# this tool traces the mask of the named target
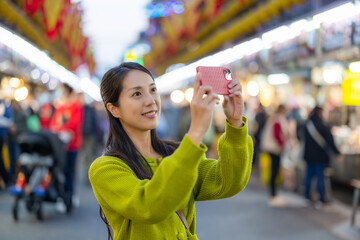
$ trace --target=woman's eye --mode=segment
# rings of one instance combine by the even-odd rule
[[[152,92],[156,92],[157,90],[157,88],[155,87],[151,89]]]
[[[133,96],[140,96],[142,94],[140,92],[137,92],[133,93]]]

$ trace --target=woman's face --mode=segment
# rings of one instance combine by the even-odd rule
[[[123,88],[119,98],[119,105],[118,109],[119,115],[119,119],[126,131],[145,131],[153,129],[157,127],[159,119],[161,108],[160,96],[157,91],[156,86],[152,78],[146,73],[139,70],[130,70],[123,80]]]

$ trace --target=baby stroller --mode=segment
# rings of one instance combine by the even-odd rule
[[[19,200],[24,199],[26,208],[29,212],[35,212],[38,220],[43,220],[42,206],[43,202],[51,202],[55,203],[61,201],[66,204],[66,212],[70,213],[72,207],[71,198],[65,191],[65,177],[63,171],[66,159],[66,152],[65,145],[56,134],[46,131],[39,132],[24,132],[18,136],[18,141],[21,153],[18,160],[20,168],[15,186],[9,189],[11,194],[15,196],[14,203],[12,207],[12,214],[15,221],[19,220],[18,219]]]

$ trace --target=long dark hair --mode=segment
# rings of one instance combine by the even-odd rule
[[[125,62],[120,65],[111,69],[105,73],[101,81],[101,94],[109,119],[109,133],[105,148],[104,155],[117,157],[124,161],[134,172],[139,179],[151,179],[153,173],[148,163],[140,153],[124,129],[118,118],[115,118],[106,107],[107,103],[110,103],[115,106],[119,106],[119,97],[123,87],[123,81],[128,72],[132,70],[138,70],[147,73],[154,81],[154,79],[150,71],[141,65],[133,62]],[[157,134],[156,129],[151,129],[151,142],[153,149],[164,157],[171,155],[178,145],[177,143],[160,139]]]

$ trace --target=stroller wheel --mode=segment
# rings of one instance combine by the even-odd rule
[[[12,214],[13,218],[17,223],[18,219],[18,205],[19,199],[20,198],[16,197],[12,208]]]
[[[42,221],[43,220],[42,205],[41,201],[40,200],[36,202],[35,206],[36,216],[39,221]]]
[[[30,199],[27,199],[25,203],[27,211],[30,212],[32,212],[34,204],[34,202],[33,198],[28,198]]]

